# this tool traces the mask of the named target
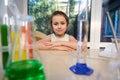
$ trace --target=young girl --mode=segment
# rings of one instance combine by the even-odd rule
[[[50,21],[53,32],[53,33],[47,36],[41,40],[37,42],[37,46],[38,44],[37,48],[45,50],[60,50],[69,51],[73,51],[77,49],[77,40],[72,36],[67,34],[66,32],[68,28],[69,24],[69,19],[68,17],[64,12],[60,11],[56,11],[52,14],[51,19]]]

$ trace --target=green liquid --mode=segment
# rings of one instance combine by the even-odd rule
[[[39,64],[41,63],[37,60],[21,60],[23,61],[19,61],[11,63],[6,69],[5,71],[5,75],[8,79],[9,80],[45,80],[45,75],[43,69],[44,69],[42,64]]]
[[[6,67],[7,61],[8,63],[9,52],[7,50],[6,52],[2,52],[2,57],[3,69],[7,68]]]
[[[0,27],[1,40],[1,44],[3,48],[4,47],[8,46],[8,29],[6,24],[1,24]],[[2,58],[3,68],[5,69],[7,61],[8,61],[9,53],[8,51],[3,51],[2,54]]]

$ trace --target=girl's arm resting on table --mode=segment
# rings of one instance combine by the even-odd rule
[[[52,43],[51,47],[57,47],[62,46],[70,48],[76,50],[77,48],[77,42],[50,42]]]
[[[77,41],[74,37],[70,35],[69,38],[69,42],[61,42],[62,45],[65,46],[69,47],[76,50],[77,48]]]
[[[44,42],[37,42],[36,45],[36,49],[46,50],[50,48],[52,46],[46,46]]]
[[[50,48],[51,47],[50,44],[51,46],[50,41],[50,35],[49,35],[44,38],[36,42],[36,44],[35,44],[37,49],[41,49],[46,50]]]
[[[76,43],[68,42],[37,42],[36,45],[37,49],[48,50],[46,49],[55,50],[63,50],[70,51],[73,50],[71,51],[76,50],[76,46],[77,48]]]
[[[70,42],[64,42],[66,41],[60,42],[50,42],[50,35],[41,40],[36,43],[37,47],[36,45],[37,49],[45,49],[43,50],[48,49],[56,49],[65,50],[63,49],[67,50],[66,49],[76,50],[77,48],[77,41],[74,37],[70,36]]]
[[[36,44],[37,49],[44,50],[56,50],[69,51],[74,51],[76,50],[72,48],[67,46],[59,45],[61,43],[57,43],[45,42],[40,42]]]
[[[69,51],[75,51],[75,50],[69,47],[63,46],[54,46],[56,47],[51,47],[50,50],[56,50]]]

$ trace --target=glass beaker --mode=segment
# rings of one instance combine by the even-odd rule
[[[35,49],[34,43],[33,26],[33,18],[30,16],[19,16],[21,17],[14,18],[11,20],[13,24],[10,25],[11,30],[10,28],[9,30],[10,34],[10,55],[5,71],[5,79],[10,80],[45,80],[44,68],[42,64],[36,57],[34,54],[36,54]]]
[[[112,39],[112,43],[113,47],[111,51],[112,51],[112,52],[115,56],[116,57],[112,60],[111,61],[109,64],[110,72],[111,70],[111,75],[113,80],[120,80],[120,38],[115,38],[117,39],[113,38]]]

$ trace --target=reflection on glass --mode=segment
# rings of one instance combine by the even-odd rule
[[[115,35],[115,31],[112,20],[110,16],[109,12],[106,12],[110,25],[110,27],[113,37],[112,41],[113,43],[111,44],[115,44],[115,48],[117,53],[116,55],[118,55],[114,58],[116,59],[114,59],[109,63],[110,65],[109,66],[112,76],[113,80],[119,80],[120,79],[119,75],[120,77],[120,57],[119,59],[120,55],[120,43],[119,38],[118,40],[116,33]],[[113,52],[113,51],[112,50],[112,52]],[[115,53],[114,52],[114,54],[115,54]]]
[[[12,22],[16,25],[11,25],[11,27],[9,27],[13,29],[10,29],[9,28],[10,36],[10,44],[11,48],[10,49],[10,55],[7,66],[6,65],[5,74],[5,78],[9,80],[45,80],[44,68],[40,61],[36,58],[38,57],[34,55],[37,54],[34,49],[35,48],[34,45],[33,27],[33,18],[30,16],[21,16],[18,18],[13,19],[15,18],[12,19],[16,20]]]

